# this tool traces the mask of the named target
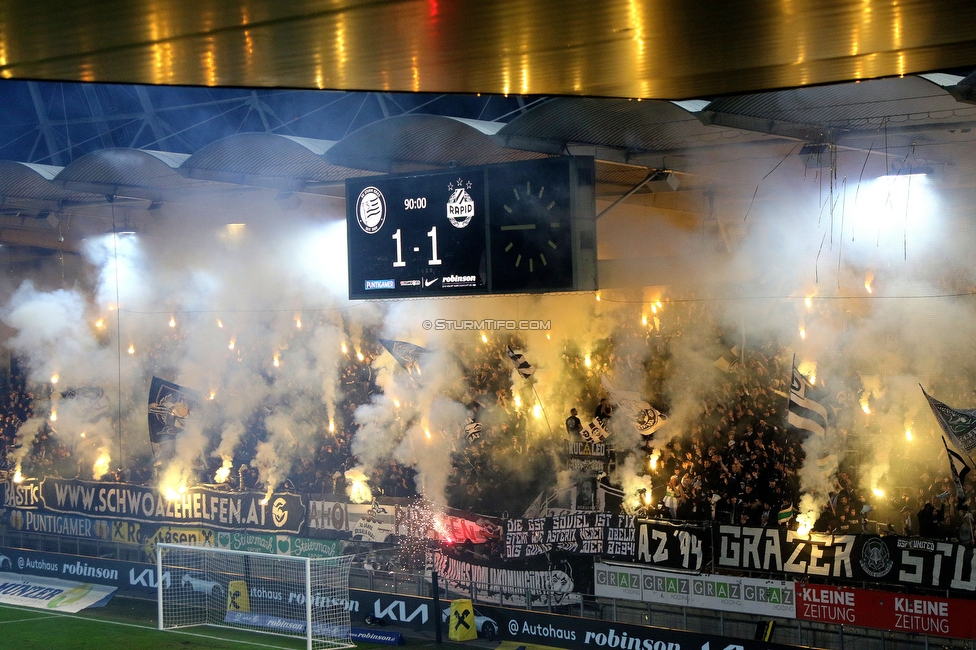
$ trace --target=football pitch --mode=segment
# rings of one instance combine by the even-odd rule
[[[157,650],[161,648],[177,648],[181,650],[259,650],[263,648],[302,649],[306,647],[305,640],[202,626],[162,632],[157,629],[156,602],[115,597],[104,607],[87,609],[75,615],[0,604],[0,647],[21,650],[104,650],[109,647],[123,650]],[[386,647],[374,644],[357,644],[358,650],[376,650]],[[424,641],[408,642],[408,646],[419,648],[432,643]],[[445,644],[439,647],[449,650],[454,644]]]

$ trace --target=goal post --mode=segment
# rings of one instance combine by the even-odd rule
[[[158,628],[162,630],[205,625],[306,639],[308,650],[326,650],[352,647],[349,601],[349,572],[353,556],[312,558],[239,551],[202,546],[159,543],[156,547],[158,613]]]

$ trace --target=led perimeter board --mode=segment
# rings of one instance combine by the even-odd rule
[[[346,180],[346,209],[350,299],[375,299],[596,290],[595,175],[592,157],[560,157],[442,171],[359,178]]]

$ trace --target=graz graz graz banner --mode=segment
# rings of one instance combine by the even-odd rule
[[[672,573],[630,565],[595,562],[594,567],[594,594],[599,597],[615,598],[715,610],[789,618],[796,618],[796,589],[794,581],[773,581],[721,575]]]
[[[306,512],[302,497],[296,494],[276,493],[267,498],[264,492],[230,492],[192,486],[175,498],[170,498],[155,488],[131,484],[72,480],[48,477],[37,481],[5,482],[4,506],[25,509],[33,509],[43,512],[162,524],[197,524],[219,529],[298,533],[304,523]]]
[[[777,528],[760,528],[733,526],[720,526],[716,529],[715,552],[715,566],[717,570],[743,570],[781,572],[798,575],[826,577],[834,581],[879,582],[934,589],[970,594],[976,593],[976,557],[973,547],[953,543],[894,536],[858,535],[821,535],[799,536],[793,531]]]
[[[502,527],[506,558],[531,557],[557,551],[586,555],[607,555],[631,557],[636,550],[635,533],[635,520],[633,516],[602,513],[575,513],[558,516],[527,519],[508,519]]]

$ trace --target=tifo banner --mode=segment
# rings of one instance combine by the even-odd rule
[[[555,550],[585,555],[611,555],[632,557],[636,551],[635,532],[635,517],[602,513],[575,513],[566,515],[529,519],[508,519],[503,526],[505,558],[523,558],[546,554]]]
[[[309,501],[308,527],[309,535],[342,538],[356,538],[368,541],[386,542],[395,534],[396,522],[396,511],[399,505],[389,504],[355,504],[314,498]]]
[[[710,558],[710,532],[708,526],[681,524],[674,524],[659,520],[638,520],[636,527],[636,544],[631,559],[632,561],[661,568],[682,571],[698,572]]]
[[[568,443],[568,460],[571,470],[587,473],[597,473],[605,471],[608,458],[608,446],[604,443],[597,443],[582,441],[572,441]]]
[[[783,572],[794,575],[819,576],[837,581],[878,582],[950,591],[970,595],[976,592],[976,555],[972,546],[914,538],[867,535],[819,535],[799,536],[795,532],[778,528],[757,528],[722,525],[715,530],[715,565],[717,569],[752,571]]]
[[[796,618],[795,584],[791,581],[777,581],[704,574],[694,575],[671,573],[627,565],[606,564],[597,562],[594,567],[594,591],[596,596],[634,600],[656,603],[788,618]]]
[[[115,587],[44,577],[26,576],[3,572],[0,576],[0,603],[52,610],[60,612],[75,613],[88,607],[105,605],[115,591]]]
[[[578,604],[581,600],[580,594],[574,592],[575,584],[572,575],[572,569],[567,563],[556,567],[545,566],[542,561],[531,563],[535,568],[528,568],[524,565],[516,570],[511,563],[483,564],[475,563],[452,557],[442,552],[435,552],[433,556],[433,568],[451,591],[480,603],[492,603],[519,607],[528,605],[555,605]],[[531,603],[526,602],[531,595]]]
[[[460,511],[451,510],[431,516],[429,512],[423,511],[413,502],[409,501],[381,503],[374,499],[372,503],[355,504],[312,497],[309,502],[308,535],[319,537],[393,543],[396,536],[430,538],[451,543],[469,542],[479,544],[498,537],[498,526],[487,519],[473,515],[459,516]]]
[[[797,585],[797,618],[826,623],[860,626],[902,632],[971,639],[976,635],[976,619],[973,615],[973,602],[966,600],[902,594],[872,590],[820,585]]]
[[[238,529],[299,534],[306,513],[303,498],[299,495],[287,493],[273,493],[269,499],[261,492],[231,492],[192,486],[175,498],[170,498],[155,488],[125,483],[112,483],[50,478],[25,485],[7,482],[4,502],[6,506],[45,512],[150,523],[183,525],[194,524],[210,528]]]

